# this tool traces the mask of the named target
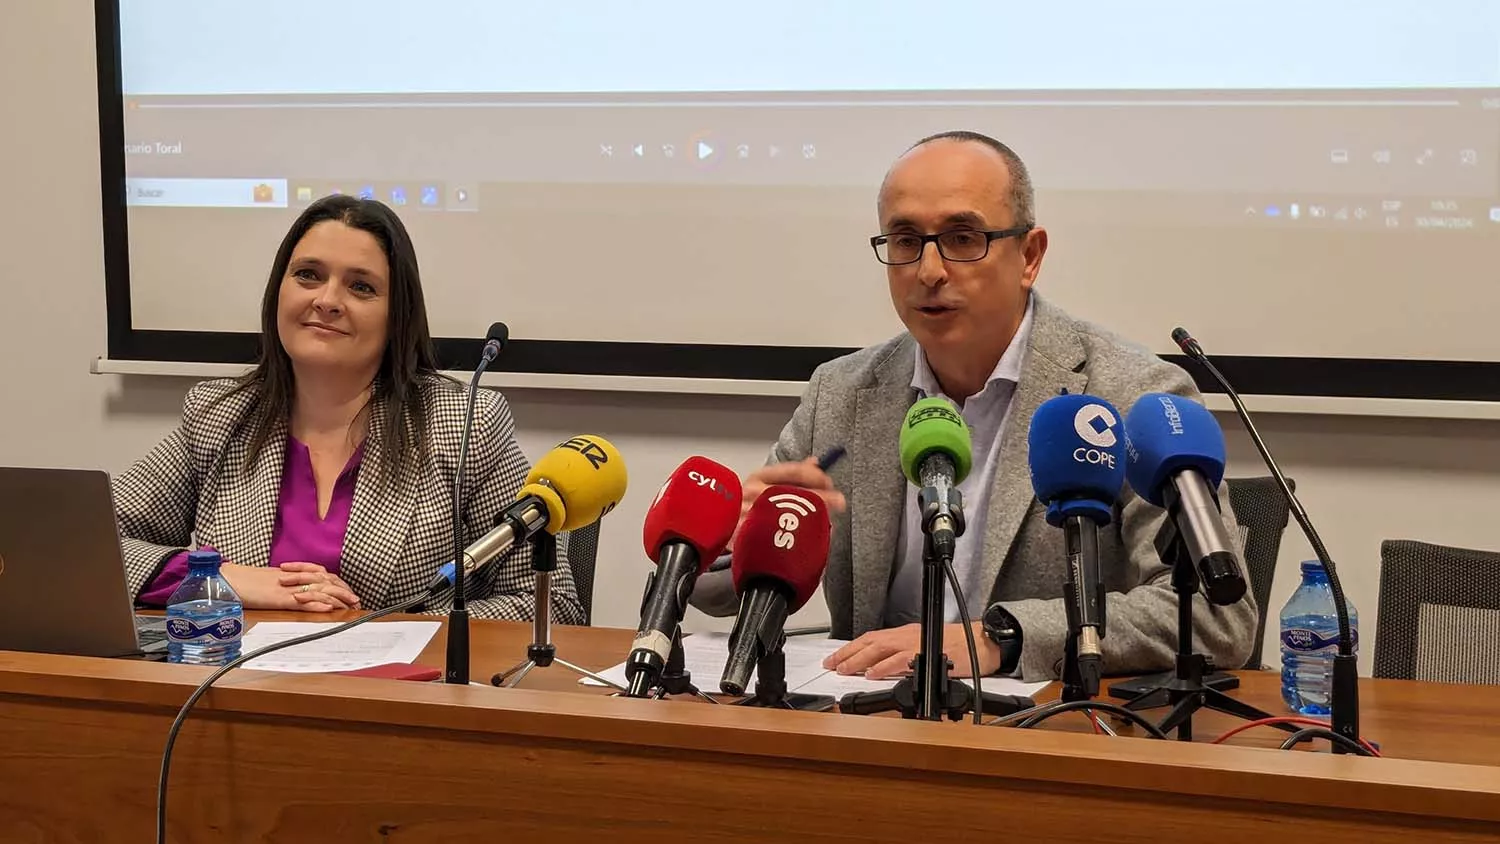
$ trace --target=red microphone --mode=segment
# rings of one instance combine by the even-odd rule
[[[658,566],[649,578],[643,600],[640,624],[624,667],[629,681],[626,696],[643,697],[658,683],[697,577],[724,551],[739,519],[742,492],[739,478],[727,468],[700,455],[689,458],[674,471],[658,493],[645,518],[643,534],[645,553]]]
[[[826,503],[814,493],[800,487],[777,485],[768,487],[752,505],[734,542],[731,576],[742,601],[729,641],[729,657],[721,679],[721,692],[734,695],[744,694],[752,673],[763,655],[781,644],[787,616],[803,607],[816,591],[827,563],[831,526]]]

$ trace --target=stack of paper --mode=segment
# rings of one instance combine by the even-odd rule
[[[395,622],[374,622],[358,626],[321,640],[297,645],[248,661],[244,667],[261,670],[306,673],[352,671],[390,663],[409,663],[415,661],[441,626],[440,621],[399,621]],[[242,639],[242,653],[248,654],[263,647],[338,626],[331,622],[258,622],[248,630]]]
[[[848,693],[884,690],[893,687],[898,679],[871,680],[859,675],[847,676],[822,668],[822,660],[849,642],[842,640],[808,637],[788,638],[784,649],[786,660],[786,684],[789,692],[818,695],[829,695],[837,699]],[[692,675],[694,684],[707,693],[716,693],[728,656],[728,635],[723,633],[700,633],[683,637],[684,666]],[[989,677],[982,682],[983,691],[1011,695],[1031,696],[1047,686],[1048,682],[1026,683],[1011,678]],[[626,685],[624,662],[599,674],[622,685]],[[599,685],[585,678],[581,683]]]

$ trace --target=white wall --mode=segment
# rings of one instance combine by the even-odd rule
[[[88,0],[21,0],[0,5],[0,179],[7,197],[0,209],[0,436],[0,465],[80,466],[122,471],[174,425],[187,382],[175,379],[89,375],[89,360],[103,352],[105,339],[92,9]],[[1343,570],[1350,597],[1365,616],[1362,666],[1369,671],[1378,583],[1378,548],[1382,537],[1409,537],[1477,547],[1500,548],[1500,526],[1493,512],[1500,503],[1500,422],[1264,415],[1259,423]],[[568,435],[585,431],[610,437],[626,457],[632,481],[630,495],[606,523],[595,598],[598,624],[633,627],[647,564],[640,549],[639,528],[647,504],[661,481],[686,455],[703,454],[744,471],[757,465],[795,403],[787,399],[528,391],[509,392],[524,449],[532,458]],[[1311,554],[1294,527],[1288,532],[1272,602],[1273,615],[1295,587],[1298,561]],[[1221,416],[1231,440],[1231,475],[1263,474],[1259,461],[1233,418]],[[825,620],[827,613],[817,598],[799,615],[799,624]],[[710,626],[701,616],[689,623],[695,630]],[[1274,623],[1266,647],[1275,654]]]

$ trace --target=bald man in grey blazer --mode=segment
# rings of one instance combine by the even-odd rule
[[[921,396],[944,396],[960,408],[974,435],[974,468],[960,487],[969,521],[953,561],[974,622],[982,673],[1018,673],[1028,680],[1059,677],[1068,624],[1062,594],[1067,579],[1062,531],[1048,525],[1028,479],[1027,431],[1039,404],[1064,390],[1104,397],[1124,414],[1143,393],[1167,392],[1202,400],[1188,374],[1140,347],[1068,314],[1032,291],[1047,247],[1047,232],[1035,225],[1031,183],[1023,163],[1008,147],[987,136],[957,131],[924,139],[896,161],[882,185],[878,205],[881,235],[871,241],[886,268],[892,300],[908,330],[895,338],[818,367],[765,465],[745,479],[745,507],[770,484],[789,483],[817,491],[835,512],[828,566],[822,582],[834,638],[854,640],[830,657],[826,667],[876,678],[902,673],[919,647],[921,536],[916,518],[915,489],[904,479],[898,459],[899,428],[910,405]],[[1108,626],[1102,649],[1107,672],[1122,674],[1169,669],[1176,646],[1176,596],[1152,542],[1166,514],[1125,489],[1100,537],[1101,572],[1108,592]],[[1258,616],[1251,591],[1238,604],[1221,608],[1199,600],[1194,605],[1195,646],[1223,668],[1240,668],[1251,651]],[[691,602],[712,615],[732,615],[739,607],[727,570],[700,576]],[[950,590],[944,643],[957,677],[969,675],[964,634]],[[848,448],[848,457],[824,474],[815,458],[836,444]],[[1226,494],[1220,492],[1231,537],[1237,534]],[[979,619],[990,610],[991,636]]]

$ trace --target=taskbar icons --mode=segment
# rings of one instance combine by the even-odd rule
[[[1500,223],[1500,200],[1488,199],[1483,200],[1438,197],[1408,198],[1363,198],[1321,199],[1284,201],[1247,200],[1242,204],[1240,214],[1244,219],[1295,227],[1378,229],[1469,230]]]
[[[1428,170],[1447,167],[1476,168],[1489,163],[1489,151],[1472,145],[1450,148],[1439,145],[1426,145],[1420,144],[1403,148],[1385,144],[1377,144],[1367,149],[1359,149],[1346,146],[1335,146],[1327,150],[1328,162],[1339,167],[1360,167],[1367,166],[1383,171],[1407,167]]]
[[[361,179],[290,179],[288,183],[292,207],[305,207],[322,198],[333,195],[348,195],[363,199],[377,200],[398,211],[412,210],[427,211],[479,211],[478,182],[418,179],[405,181]]]

